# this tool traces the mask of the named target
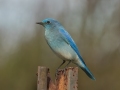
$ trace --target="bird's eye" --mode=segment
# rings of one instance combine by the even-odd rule
[[[48,21],[47,20],[47,24],[50,24],[52,22]]]

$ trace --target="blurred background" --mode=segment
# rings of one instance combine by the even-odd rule
[[[120,0],[0,0],[0,90],[36,90],[37,82],[37,78],[36,74],[38,65],[49,67],[51,71],[51,76],[54,81],[54,76],[56,69],[63,61],[57,57],[50,49],[47,44],[44,38],[44,29],[41,25],[36,25],[36,22],[41,21],[46,18],[50,17],[59,20],[66,29],[71,35],[75,41],[85,62],[96,78],[96,81],[93,81],[87,77],[83,71],[79,68],[79,79],[78,84],[79,90],[120,90]],[[70,64],[71,67],[76,65]]]

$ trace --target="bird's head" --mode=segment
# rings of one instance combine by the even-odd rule
[[[50,29],[60,27],[61,25],[57,20],[50,18],[46,18],[48,19],[44,19],[42,22],[38,22],[35,24],[39,24],[43,26],[44,27],[46,28],[44,29]]]

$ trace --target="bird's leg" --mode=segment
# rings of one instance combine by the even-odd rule
[[[55,75],[56,76],[59,68],[66,62],[64,59],[63,61],[57,69]]]
[[[66,61],[64,59],[63,61],[57,69],[58,70]]]
[[[72,61],[71,59],[70,62],[69,60],[67,64],[64,68],[64,73],[66,76],[66,68]]]
[[[66,68],[72,61],[71,59],[64,68]]]

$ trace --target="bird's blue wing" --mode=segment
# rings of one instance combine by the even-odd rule
[[[60,29],[59,31],[61,34],[64,41],[65,39],[66,43],[68,43],[77,54],[78,56],[83,62],[85,65],[85,63],[82,58],[76,45],[74,41],[71,37],[68,32],[63,29]]]

